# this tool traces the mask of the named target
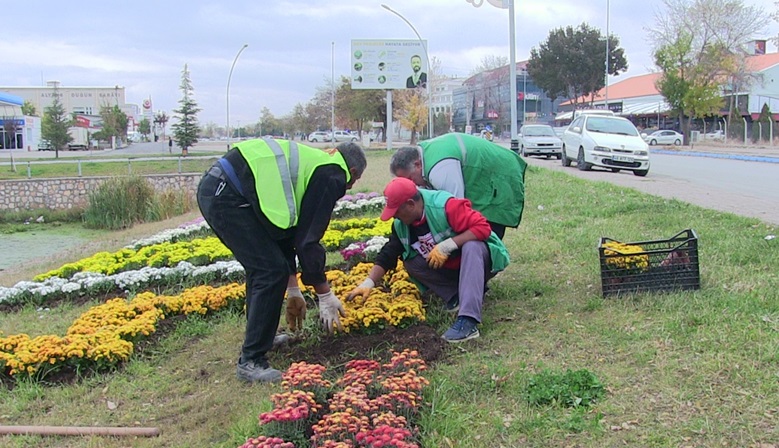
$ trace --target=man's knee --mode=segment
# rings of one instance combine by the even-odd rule
[[[461,252],[462,256],[471,255],[481,255],[483,256],[488,253],[487,242],[476,240],[465,242],[461,248]]]

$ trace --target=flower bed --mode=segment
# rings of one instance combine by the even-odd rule
[[[136,343],[155,332],[158,321],[174,315],[202,314],[223,309],[233,304],[241,304],[245,294],[245,285],[234,283],[221,287],[201,286],[187,290],[176,296],[157,295],[149,292],[139,294],[131,300],[116,298],[91,308],[81,315],[68,329],[65,336],[43,335],[32,338],[25,333],[4,337],[0,333],[0,372],[17,377],[35,377],[39,379],[68,366],[78,369],[97,370],[113,367],[129,358]]]
[[[403,327],[425,320],[425,312],[419,289],[409,281],[408,273],[400,266],[393,272],[388,272],[381,283],[374,288],[368,298],[356,297],[351,300],[347,299],[348,294],[366,278],[373,265],[369,263],[360,263],[348,272],[337,270],[326,271],[327,279],[334,294],[340,298],[344,305],[347,316],[341,319],[345,332],[374,333],[382,331],[388,326]],[[314,295],[314,288],[301,285],[301,289],[307,291],[310,295]]]
[[[385,447],[408,448],[419,446],[416,422],[422,400],[422,391],[430,382],[419,374],[426,370],[426,364],[415,351],[394,352],[390,361],[385,364],[370,360],[353,360],[346,363],[344,375],[337,379],[328,377],[328,372],[324,366],[304,362],[292,364],[283,376],[283,393],[272,395],[274,409],[259,415],[262,436],[250,438],[240,448],[281,446],[288,447]]]

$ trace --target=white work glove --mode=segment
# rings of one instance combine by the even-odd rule
[[[449,257],[458,247],[452,238],[449,238],[437,244],[430,253],[427,260],[430,267],[434,269],[438,269],[442,267]]]
[[[369,277],[353,290],[349,294],[347,297],[347,300],[351,300],[358,295],[362,297],[364,301],[370,295],[371,289],[375,287],[375,282]]]
[[[319,308],[320,320],[329,333],[333,333],[333,325],[335,324],[339,331],[343,331],[343,327],[340,321],[340,317],[347,317],[341,302],[332,291],[324,294],[317,294],[319,301]]]

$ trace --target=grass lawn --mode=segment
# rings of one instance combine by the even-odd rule
[[[435,364],[426,374],[431,383],[425,393],[426,405],[421,419],[423,447],[760,447],[779,446],[779,251],[776,240],[763,239],[773,228],[758,221],[725,214],[599,182],[590,182],[557,172],[529,166],[526,181],[526,205],[522,225],[505,233],[513,264],[490,283],[480,338],[450,348],[446,361]],[[235,378],[235,363],[243,333],[243,317],[225,313],[212,320],[192,318],[179,325],[175,332],[116,372],[91,377],[76,384],[50,386],[21,381],[12,390],[0,389],[0,425],[157,426],[163,435],[152,439],[72,438],[44,438],[29,436],[0,436],[0,445],[11,447],[235,447],[257,432],[257,414],[270,409],[269,395],[280,390],[279,386],[244,385]],[[666,239],[686,228],[694,228],[699,236],[702,290],[661,294],[639,294],[602,299],[597,244],[602,235],[625,242]],[[546,369],[558,371],[587,369],[606,386],[606,396],[590,408],[571,409],[555,405],[531,406],[524,396],[529,377]],[[21,328],[35,335],[59,330],[77,314],[79,307],[63,308],[61,313],[43,312],[31,307],[0,317],[0,331]],[[369,169],[355,191],[380,191],[390,177],[387,166],[390,152],[369,152]],[[113,235],[117,248],[139,236]]]

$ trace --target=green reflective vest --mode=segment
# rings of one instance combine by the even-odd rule
[[[442,191],[419,189],[421,195],[424,202],[425,215],[433,240],[437,243],[456,235],[450,226],[445,211],[445,205],[448,200],[453,197],[450,193]],[[509,263],[509,255],[505,246],[495,233],[491,232],[486,242],[490,253],[491,261],[491,272],[495,273],[504,270]],[[396,218],[393,223],[394,229],[404,247],[403,260],[409,259],[419,254],[411,245],[409,227]]]
[[[337,164],[345,171],[348,184],[352,176],[341,154],[336,149],[328,152],[287,140],[255,139],[234,144],[246,161],[254,176],[255,186],[260,208],[272,224],[282,229],[294,227],[297,223],[302,199],[312,174],[317,167],[328,164]]]
[[[527,164],[517,153],[481,138],[462,133],[449,133],[432,139],[418,142],[422,149],[423,165],[423,177],[428,180],[431,169],[443,159],[458,159],[461,165],[464,184],[464,196],[472,202],[472,207],[483,214],[488,221],[510,227],[516,227],[520,224],[524,203],[524,178]]]

